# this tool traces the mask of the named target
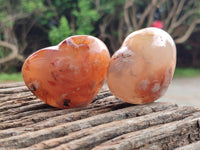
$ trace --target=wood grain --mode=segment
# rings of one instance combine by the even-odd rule
[[[144,105],[136,105],[125,103],[113,96],[108,89],[101,90],[100,92],[94,100],[88,107],[82,108],[67,109],[63,110],[49,106],[35,97],[26,87],[23,83],[10,83],[8,84],[0,85],[0,150],[15,149],[35,150],[48,149],[54,149],[59,150],[63,149],[76,150],[87,150],[91,149],[98,150],[122,150],[137,149],[146,150],[153,149],[157,150],[162,149],[173,149],[180,150],[184,149],[188,150],[199,146],[200,136],[200,110],[197,108],[188,106],[180,107],[174,103],[156,102]]]

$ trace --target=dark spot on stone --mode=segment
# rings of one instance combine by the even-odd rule
[[[32,91],[36,91],[37,90],[36,86],[32,83],[29,85],[29,89]]]
[[[121,56],[124,58],[131,57],[131,55],[129,54],[123,54],[123,52]]]
[[[27,64],[30,64],[30,60],[27,60]]]
[[[49,63],[53,66],[55,66],[55,63],[53,62]]]
[[[169,74],[173,73],[172,72],[172,68],[169,69]]]
[[[53,79],[57,81],[58,80],[55,72],[51,72],[51,77],[52,75]]]
[[[95,88],[96,82],[97,81],[93,81],[91,85],[91,90],[93,90]]]
[[[25,66],[25,70],[30,71],[29,65],[27,63]]]
[[[104,79],[100,81],[99,84],[100,86],[104,86],[102,85],[106,82],[105,81]]]
[[[72,101],[69,99],[64,99],[63,101],[63,105],[69,107],[69,103]]]
[[[49,84],[53,86],[56,86],[56,83],[52,81],[48,81]]]

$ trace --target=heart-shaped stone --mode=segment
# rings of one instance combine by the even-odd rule
[[[162,96],[166,91],[172,79],[175,68],[176,62],[176,48],[175,44],[173,40],[169,34],[163,30],[156,28],[151,27],[143,29],[134,32],[127,36],[119,50],[115,52],[111,59],[110,64],[108,70],[107,82],[110,90],[114,95],[124,101],[135,104],[143,104],[152,102],[156,100]]]
[[[28,57],[24,63],[22,69],[22,73],[24,81],[27,87],[40,99],[46,103],[52,106],[64,109],[65,108],[83,107],[88,105],[96,96],[103,85],[105,80],[110,59],[110,55],[108,50],[106,46],[102,41],[95,37],[87,35],[76,35],[68,38],[64,40],[56,46],[48,47],[37,51]]]

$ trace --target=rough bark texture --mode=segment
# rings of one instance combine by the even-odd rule
[[[82,150],[93,149],[97,150],[101,149],[106,150],[113,150],[117,149],[122,150],[136,149],[147,150],[171,149],[184,150],[199,148],[200,144],[200,110],[197,108],[187,106],[183,107],[179,107],[175,104],[171,103],[157,102],[144,105],[132,105],[121,101],[112,95],[109,90],[102,90],[95,99],[92,104],[85,108],[69,109],[62,110],[48,106],[37,98],[25,87],[23,83],[16,83],[12,84],[4,84],[0,85],[0,150],[9,149],[30,149],[34,150],[49,149],[58,149]]]

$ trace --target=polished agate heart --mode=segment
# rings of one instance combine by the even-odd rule
[[[60,108],[64,108],[83,107],[88,105],[95,97],[103,85],[106,77],[108,65],[109,65],[110,57],[108,50],[104,43],[99,39],[92,36],[82,35],[73,36],[66,39],[56,46],[54,46],[42,49],[34,53],[26,59],[25,63],[23,64],[22,71],[23,78],[26,85],[37,97],[46,103],[52,106]]]
[[[175,69],[176,61],[176,48],[175,44],[173,40],[169,34],[163,30],[156,28],[150,27],[131,33],[124,41],[120,49],[112,56],[108,71],[107,77],[107,81],[110,91],[117,97],[124,101],[135,104],[140,104],[149,103],[154,101],[162,96],[166,91],[171,81]]]

